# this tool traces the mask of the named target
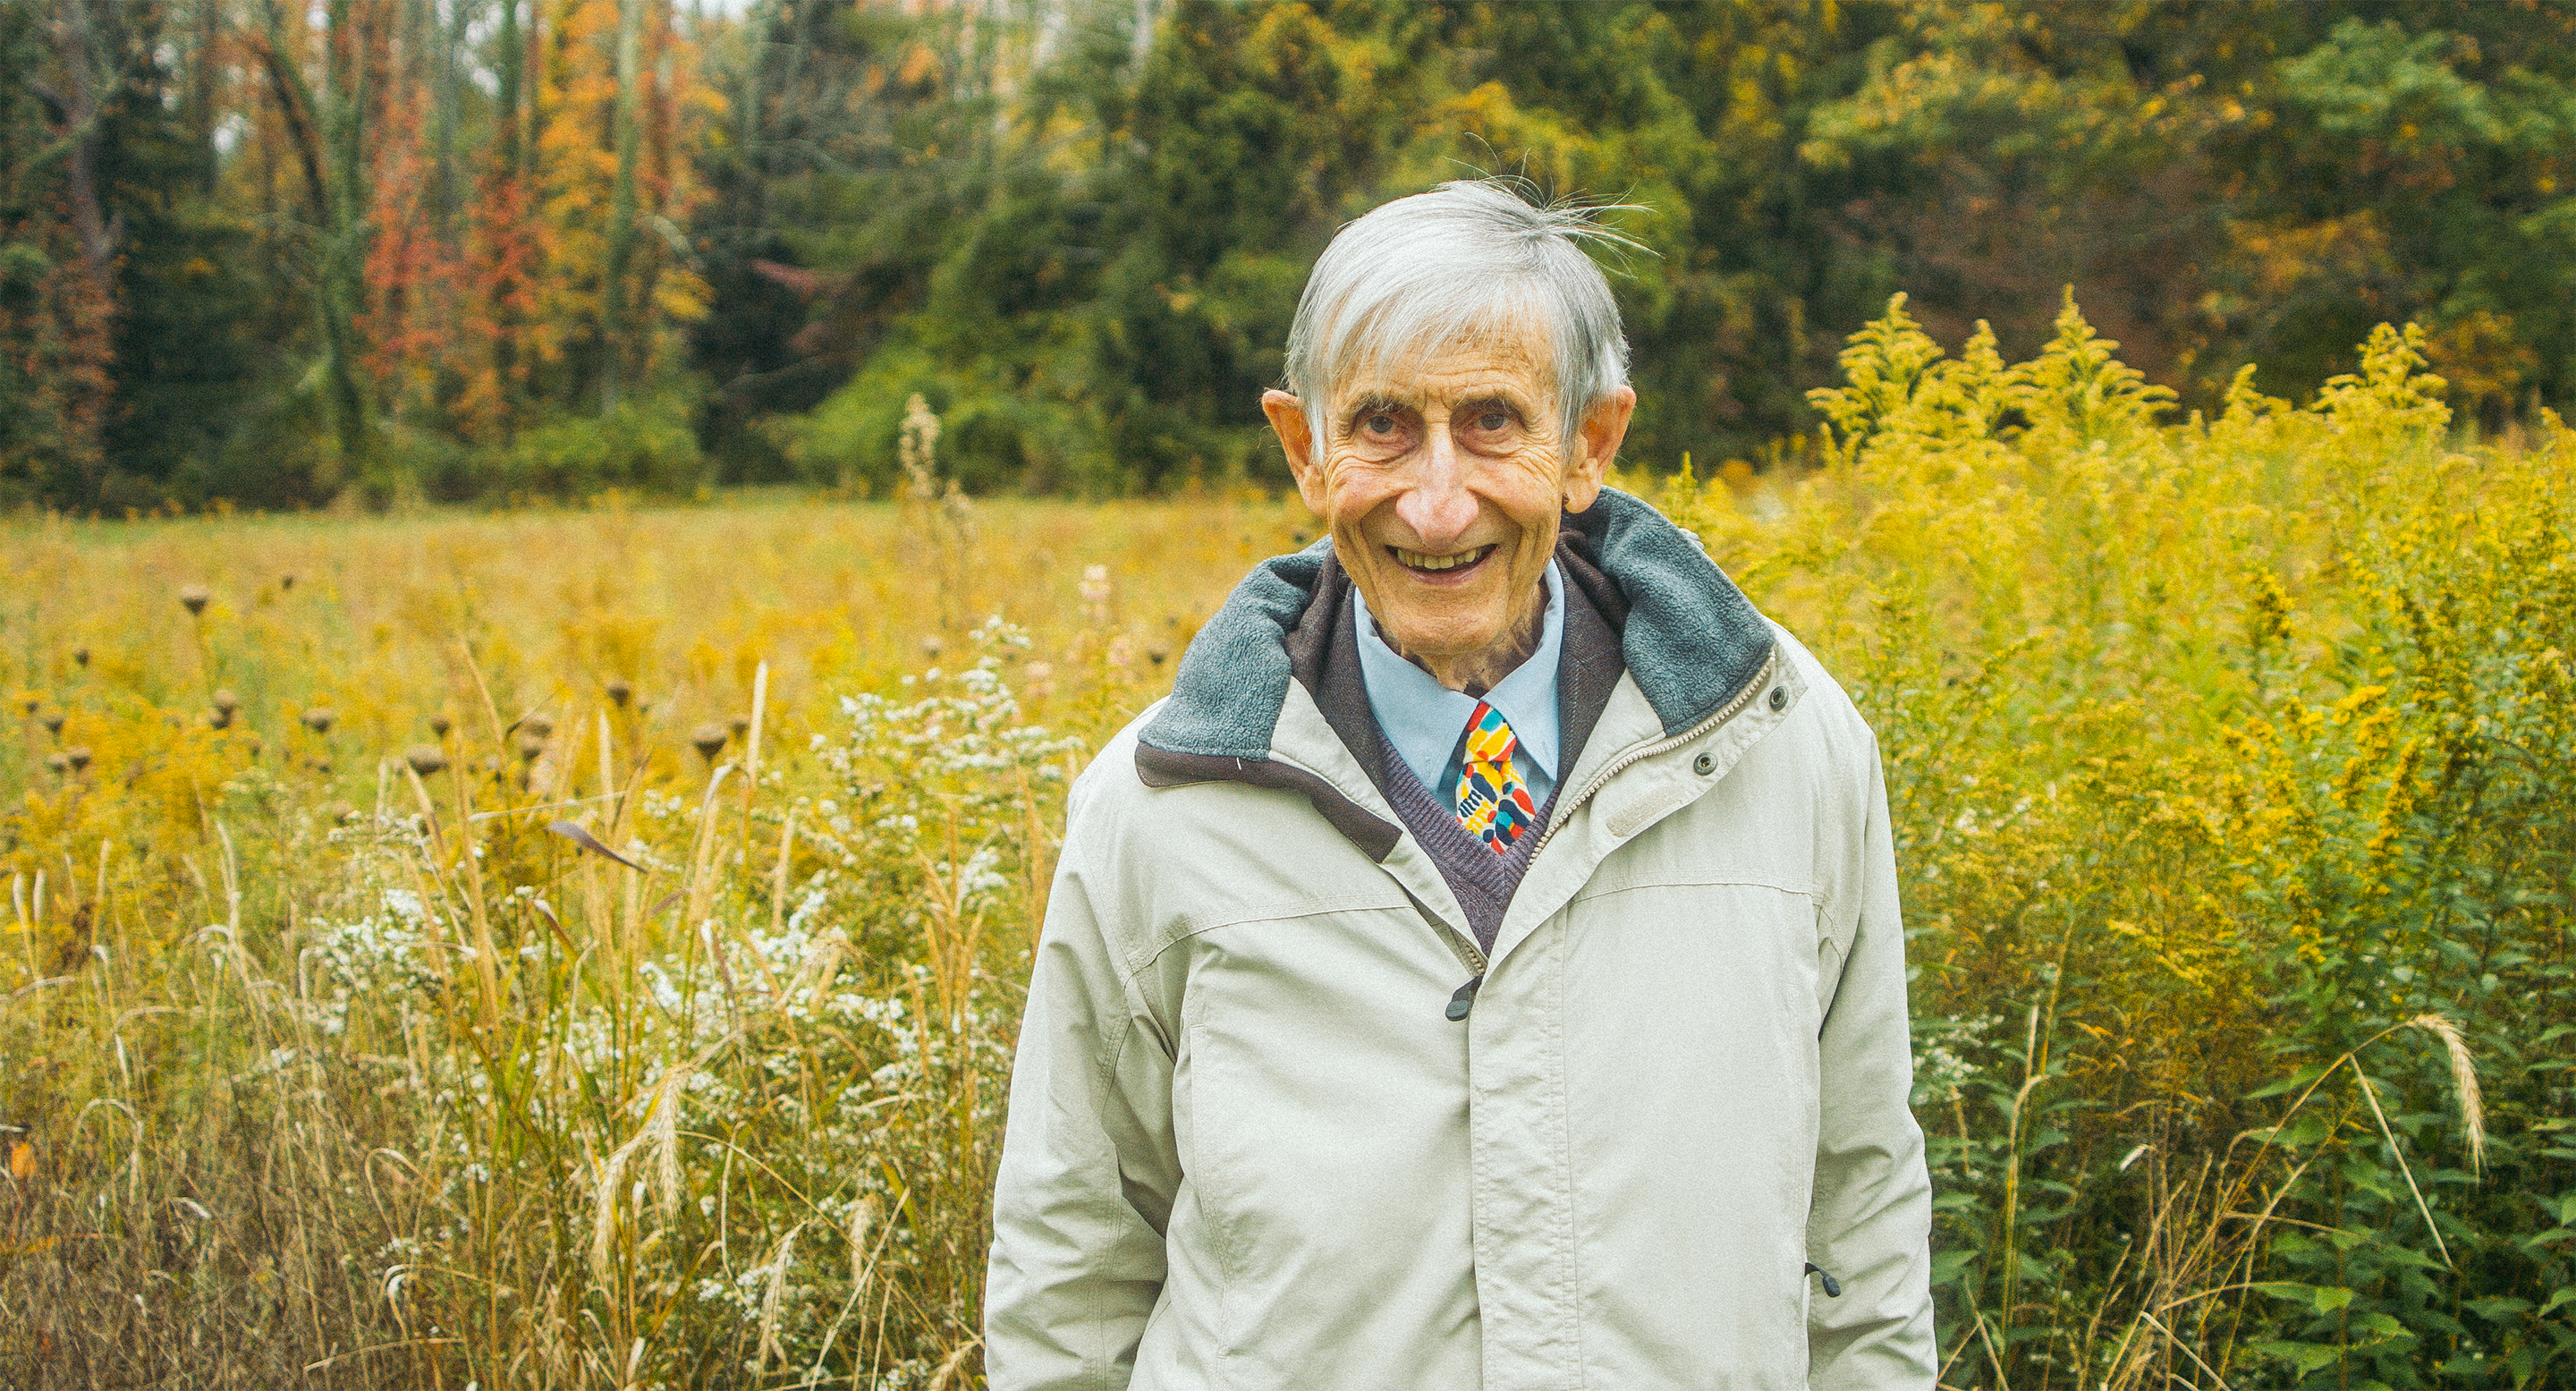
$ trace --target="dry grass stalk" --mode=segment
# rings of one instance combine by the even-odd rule
[[[685,887],[685,909],[681,922],[686,927],[703,922],[715,887],[711,873],[716,833],[716,797],[723,781],[735,769],[729,764],[717,767],[709,777],[699,816],[699,829]]]
[[[2473,1172],[2483,1175],[2486,1137],[2483,1099],[2472,1053],[2455,1023],[2444,1014],[2428,1012],[2407,1021],[2409,1026],[2426,1030],[2437,1036],[2445,1048],[2471,1157]]]
[[[646,1143],[649,1135],[640,1133],[615,1148],[596,1168],[592,1236],[588,1252],[593,1278],[605,1283],[611,1281],[618,1236],[622,1226],[621,1215],[626,1203],[626,1189],[622,1178],[629,1158]]]
[[[942,1391],[965,1365],[967,1359],[982,1347],[981,1337],[973,1337],[953,1350],[943,1359],[926,1385],[926,1391]]]
[[[767,1267],[768,1274],[762,1298],[758,1332],[759,1341],[756,1356],[756,1372],[765,1371],[771,1359],[781,1353],[777,1338],[782,1301],[793,1257],[795,1241],[805,1225],[801,1222],[790,1227],[781,1239]]]
[[[679,1095],[688,1074],[684,1069],[674,1068],[667,1071],[652,1096],[645,1131],[655,1162],[655,1188],[666,1223],[676,1216],[683,1191],[679,1166],[678,1117],[680,1108]]]
[[[2380,1104],[2375,1086],[2366,1074],[2362,1073],[2356,1060],[2353,1070],[2377,1126],[2390,1151],[2396,1158],[2410,1194],[2446,1266],[2456,1268],[2443,1237],[2420,1187]]]

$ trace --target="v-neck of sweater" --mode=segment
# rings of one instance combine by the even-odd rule
[[[1285,639],[1293,670],[1339,738],[1438,868],[1469,919],[1468,926],[1483,950],[1489,950],[1541,834],[1526,834],[1500,855],[1460,827],[1454,809],[1421,784],[1380,728],[1371,708],[1360,661],[1353,589],[1337,562],[1328,559],[1319,573],[1313,602]],[[1569,535],[1561,535],[1556,557],[1565,617],[1557,664],[1560,770],[1575,767],[1625,668],[1619,627],[1627,614],[1622,594]],[[1536,824],[1546,826],[1556,797],[1551,792]]]

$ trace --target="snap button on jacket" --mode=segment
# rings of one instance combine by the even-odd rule
[[[1792,637],[1760,617],[1690,539],[1636,499],[1608,490],[1572,527],[1627,604],[1623,674],[1572,769],[1489,952],[1480,951],[1454,895],[1279,653],[1326,551],[1322,545],[1259,568],[1193,643],[1174,695],[1120,734],[1077,781],[1021,1032],[995,1206],[985,1350],[995,1389],[1403,1388],[1933,1388],[1928,1181],[1912,1115],[1902,927],[1876,742],[1852,704]]]

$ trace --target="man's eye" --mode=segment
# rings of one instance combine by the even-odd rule
[[[1396,422],[1391,415],[1381,413],[1368,416],[1365,422],[1365,429],[1372,433],[1381,434],[1392,434],[1396,428]]]
[[[1491,432],[1503,430],[1508,423],[1508,415],[1498,410],[1485,412],[1477,418],[1476,424],[1479,429]]]

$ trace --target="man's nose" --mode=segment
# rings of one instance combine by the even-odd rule
[[[1425,549],[1444,552],[1461,539],[1480,515],[1476,499],[1467,487],[1465,466],[1444,422],[1432,422],[1415,482],[1397,501],[1397,516],[1420,540]]]

